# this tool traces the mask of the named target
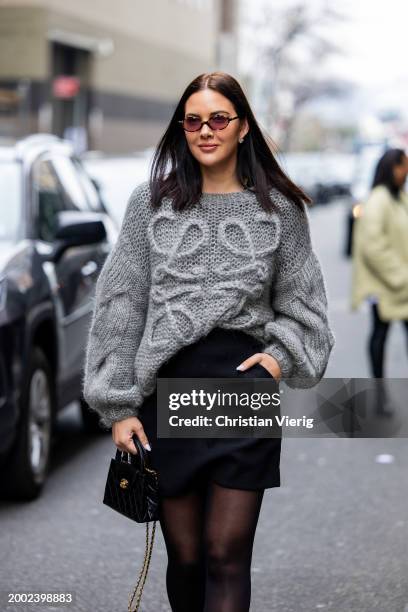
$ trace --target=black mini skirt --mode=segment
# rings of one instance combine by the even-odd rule
[[[257,490],[280,486],[280,468],[281,438],[157,438],[157,389],[153,394],[146,398],[139,410],[138,417],[142,423],[152,449],[149,453],[151,466],[159,472],[159,493],[163,496],[173,496],[185,493],[192,487],[207,481],[212,481],[225,487],[249,490]],[[279,390],[279,386],[271,374],[262,366],[258,364],[242,372],[235,369],[239,364],[254,353],[262,351],[261,344],[253,337],[239,330],[227,330],[216,327],[208,335],[201,338],[196,342],[182,348],[159,368],[157,377],[174,378],[231,378],[238,377],[271,379]]]

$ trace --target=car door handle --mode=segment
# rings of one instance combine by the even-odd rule
[[[86,277],[91,275],[96,271],[98,267],[95,261],[92,260],[87,262],[83,267],[82,265],[81,272],[82,276]]]

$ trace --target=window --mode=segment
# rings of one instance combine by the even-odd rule
[[[97,211],[101,211],[101,208],[99,195],[95,186],[81,164],[77,159],[73,159],[72,161],[74,165],[79,179],[81,183],[83,189],[87,197],[88,203],[91,209]]]
[[[49,160],[40,160],[34,164],[33,171],[33,179],[34,193],[38,202],[38,232],[39,238],[50,243],[54,241],[58,223],[57,215],[61,211],[68,209],[60,184]]]
[[[53,155],[51,160],[60,181],[62,185],[66,196],[69,201],[70,207],[74,210],[82,210],[89,211],[90,208],[83,189],[78,176],[77,171],[70,158],[59,155]]]

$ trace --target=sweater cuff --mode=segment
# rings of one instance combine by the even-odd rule
[[[268,345],[261,351],[275,358],[279,364],[281,371],[281,379],[288,378],[290,377],[293,370],[293,361],[288,351],[279,343],[276,343]]]
[[[139,412],[138,408],[129,406],[120,408],[116,407],[105,411],[103,413],[97,412],[100,417],[99,423],[102,428],[108,430],[112,428],[113,423],[132,417],[137,417]]]

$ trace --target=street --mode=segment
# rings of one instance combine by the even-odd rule
[[[405,439],[296,439],[284,439],[281,463],[282,487],[265,491],[253,552],[251,611],[256,612],[406,612],[408,608],[408,524],[407,509],[408,479],[407,472],[408,448]],[[57,590],[74,594],[74,603],[61,608],[78,612],[105,611],[120,612],[127,609],[128,593],[133,590],[142,564],[145,542],[145,526],[133,523],[101,504],[109,462],[115,451],[110,434],[89,440],[82,431],[78,406],[72,403],[61,416],[50,476],[41,498],[31,503],[0,502],[0,546],[2,553],[0,588],[2,599],[1,610],[58,610],[61,606],[44,608],[40,605],[6,604],[5,592],[48,592]],[[369,377],[366,353],[366,343],[369,322],[367,310],[351,313],[349,307],[350,261],[342,256],[346,207],[340,202],[310,212],[313,242],[324,270],[336,343],[326,375],[330,377]],[[157,523],[156,539],[142,601],[143,612],[169,612],[165,583],[166,555],[160,527]],[[408,359],[402,325],[393,324],[386,355],[386,376],[407,377]],[[381,462],[381,455],[391,456]]]

